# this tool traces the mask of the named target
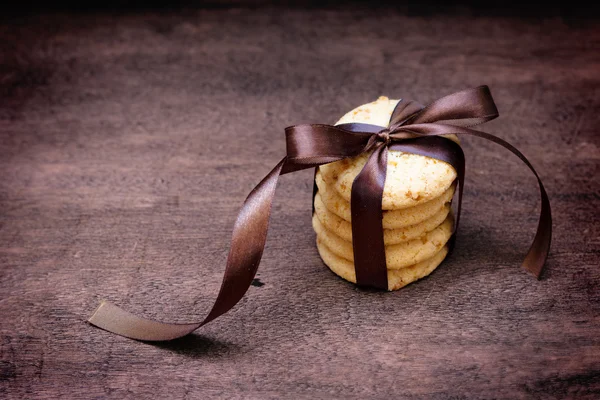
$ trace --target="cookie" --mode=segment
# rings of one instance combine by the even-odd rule
[[[386,246],[386,264],[388,269],[400,269],[420,262],[432,257],[446,244],[452,235],[453,227],[453,217],[451,212],[444,222],[421,238]],[[352,262],[354,258],[352,243],[343,239],[323,226],[315,214],[312,220],[314,229],[317,235],[324,244],[336,255]]]
[[[450,188],[456,178],[456,172],[450,164],[430,157],[390,150],[388,154],[387,171],[383,195],[382,210],[397,210],[415,206],[429,201],[440,196]],[[358,156],[323,165],[319,167],[325,181],[330,185],[335,188],[342,198],[349,202],[351,197],[351,190],[353,181],[365,165],[370,153],[365,153]],[[374,102],[359,106],[342,117],[336,125],[352,122],[367,123],[382,126],[387,126],[391,115],[399,100],[391,100],[385,97],[381,97]],[[458,140],[452,134],[451,140]]]
[[[345,114],[336,124],[337,125],[348,123],[355,123],[357,122],[387,127],[393,111],[400,100],[396,100],[390,99],[384,96],[380,96],[376,101],[359,106]]]
[[[446,256],[448,252],[447,246],[444,246],[430,258],[410,266],[400,269],[388,269],[388,291],[397,290],[417,280],[427,276],[439,266]],[[336,255],[317,237],[317,248],[321,257],[324,262],[335,274],[348,281],[356,284],[356,275],[353,263]]]
[[[428,232],[434,229],[444,221],[450,212],[450,205],[446,204],[435,214],[430,218],[417,224],[397,229],[384,229],[384,243],[387,245],[395,244],[422,237]],[[325,228],[331,231],[347,241],[352,241],[352,228],[351,224],[328,210],[322,200],[320,193],[316,193],[314,203],[316,216]]]
[[[400,100],[396,100],[390,99],[385,96],[380,96],[378,99],[370,103],[361,105],[350,111],[337,121],[335,125],[339,125],[349,123],[365,123],[385,127],[389,126],[389,121],[396,106]],[[458,143],[459,143],[458,137],[455,135],[441,135]]]
[[[439,197],[413,207],[399,210],[391,210],[383,212],[383,225],[384,229],[398,229],[418,224],[432,217],[436,214],[450,202],[454,194],[455,186],[453,185]],[[324,204],[330,212],[349,222],[351,221],[351,210],[349,202],[341,198],[337,191],[326,184],[320,172],[317,172],[315,180],[322,200]]]
[[[455,169],[448,163],[428,157],[395,151],[388,151],[387,175],[385,182],[382,203],[382,210],[395,210],[409,208],[429,201],[440,196],[450,188],[457,176]],[[320,166],[319,168],[326,182],[332,182],[333,186],[343,199],[349,202],[351,198],[351,189],[354,180],[363,168],[371,153],[364,153],[359,156]]]

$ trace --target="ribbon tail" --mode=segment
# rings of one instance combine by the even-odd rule
[[[228,311],[242,298],[250,286],[258,268],[265,246],[272,203],[279,177],[288,159],[284,158],[252,191],[246,199],[238,215],[233,229],[231,246],[221,287],[219,293],[211,310],[203,321],[182,324],[164,323],[139,317],[124,310],[109,302],[102,302],[98,308],[90,318],[88,322],[104,330],[129,338],[146,341],[164,341],[183,337]]]
[[[397,130],[400,132],[407,132],[415,134],[421,137],[426,137],[451,134],[464,134],[479,137],[493,142],[502,146],[510,151],[520,159],[532,172],[535,176],[537,180],[540,192],[541,204],[540,215],[537,230],[532,244],[522,264],[522,267],[539,279],[548,255],[551,242],[552,230],[552,220],[550,203],[548,196],[541,180],[535,169],[526,157],[517,149],[509,143],[491,134],[485,132],[458,126],[436,123],[429,123],[425,124],[418,124],[402,127]]]
[[[458,132],[484,138],[502,146],[510,151],[520,159],[531,171],[535,176],[537,180],[540,192],[541,204],[540,215],[535,236],[531,246],[522,264],[522,267],[539,279],[548,256],[551,243],[552,231],[552,221],[551,208],[548,196],[543,184],[537,172],[527,158],[517,149],[509,143],[495,136],[485,132],[468,129],[464,129]]]
[[[357,284],[361,286],[367,286],[388,291],[387,270],[385,248],[383,232],[383,223],[382,200],[387,168],[387,146],[382,143],[372,153],[361,171],[354,180],[351,192],[351,220],[354,261]]]

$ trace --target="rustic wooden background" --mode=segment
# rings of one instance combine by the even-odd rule
[[[600,398],[600,138],[600,26],[595,18],[575,19],[558,16],[478,15],[467,12],[418,15],[386,8],[373,9],[214,7],[206,9],[69,12],[48,11],[2,17],[0,38],[0,398],[64,398],[346,398]],[[550,195],[554,214],[554,242],[543,279],[537,282],[518,267],[535,230],[539,207],[535,180],[524,165],[502,148],[478,139],[464,138],[468,167],[463,219],[456,252],[430,277],[393,294],[363,291],[329,273],[318,257],[310,224],[311,170],[284,177],[278,190],[267,247],[255,286],[233,311],[185,339],[163,344],[145,344],[109,334],[84,322],[103,297],[145,316],[180,322],[197,319],[207,310],[220,284],[233,220],[246,194],[284,156],[284,126],[305,122],[332,122],[349,109],[382,95],[428,101],[460,89],[489,84],[502,116],[484,128],[518,146],[538,169]]]

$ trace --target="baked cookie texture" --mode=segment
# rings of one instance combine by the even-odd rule
[[[384,237],[389,290],[397,290],[412,282],[428,275],[443,261],[448,252],[447,244],[453,232],[454,220],[450,205],[455,189],[456,172],[452,166],[442,161],[419,155],[390,150],[388,154],[388,167],[382,202]],[[356,276],[353,261],[352,233],[350,204],[352,183],[367,161],[369,154],[361,155],[320,166],[314,178],[318,189],[314,199],[313,227],[316,233],[318,251],[325,264],[336,274],[346,280],[356,283]],[[358,107],[344,115],[335,125],[354,122],[386,126],[398,101],[381,97],[375,101]],[[457,141],[455,136],[449,135],[449,139]]]
[[[451,236],[453,228],[453,218],[451,214],[440,225],[420,238],[407,241],[392,245],[385,246],[387,269],[400,269],[420,262],[431,257],[436,253],[447,243]],[[317,235],[326,246],[335,254],[352,262],[354,258],[352,242],[346,241],[336,234],[323,226],[315,214],[312,221],[314,229]]]
[[[383,225],[384,229],[397,229],[415,225],[432,217],[448,204],[454,195],[455,185],[453,185],[440,196],[413,207],[397,210],[383,210]],[[315,180],[318,188],[321,199],[329,211],[348,222],[351,222],[351,213],[350,202],[345,200],[339,195],[335,189],[327,185],[320,172],[317,172]]]
[[[456,178],[456,172],[451,165],[443,161],[424,156],[392,150],[388,152],[387,171],[383,195],[382,210],[396,210],[415,206],[438,197],[450,188]],[[351,197],[351,190],[353,181],[364,166],[371,153],[366,153],[358,156],[323,165],[319,169],[326,183],[333,186],[341,197],[349,202]],[[382,96],[374,102],[359,106],[342,117],[335,125],[352,122],[367,123],[382,126],[387,126],[393,111],[399,100],[392,100]],[[451,140],[457,140],[455,136]]]
[[[444,222],[450,212],[451,208],[449,204],[445,204],[438,212],[431,217],[417,224],[395,229],[384,229],[384,244],[391,245],[422,237]],[[351,223],[346,221],[328,210],[324,204],[319,193],[317,193],[314,202],[316,216],[324,227],[347,241],[352,241],[352,230]]]
[[[417,280],[427,276],[436,269],[446,256],[449,250],[446,245],[441,250],[430,258],[413,265],[400,269],[388,269],[387,273],[388,277],[388,291],[397,290]],[[317,248],[322,259],[332,272],[344,279],[356,284],[356,275],[353,263],[336,255],[317,237]]]
[[[348,123],[362,123],[371,124],[379,126],[387,126],[394,110],[399,101],[391,99],[385,96],[380,96],[377,100],[357,107],[350,111],[340,118],[336,124],[337,125]]]
[[[403,209],[427,202],[440,196],[451,187],[457,176],[456,172],[452,166],[446,162],[423,156],[395,151],[388,151],[387,172],[383,194],[382,206],[383,210],[394,210]],[[325,181],[330,182],[341,197],[349,202],[351,198],[351,190],[353,181],[362,169],[371,153],[365,153],[356,157],[342,160],[334,163],[323,165],[319,169]]]

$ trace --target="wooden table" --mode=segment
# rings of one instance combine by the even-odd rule
[[[408,15],[389,9],[214,8],[205,10],[69,13],[54,12],[4,19],[0,32],[2,63],[0,71],[0,398],[59,398],[345,398],[600,398],[600,183],[599,177],[600,29],[594,20],[575,21],[552,17],[522,19],[516,16]],[[244,197],[284,154],[284,127],[298,122],[333,122],[348,110],[382,94],[427,102],[455,91],[482,84],[490,85],[502,116],[482,127],[516,145],[538,169],[550,195],[554,216],[554,242],[544,275],[538,282],[519,267],[535,231],[539,202],[535,179],[520,161],[502,148],[474,137],[463,139],[468,166],[462,223],[456,251],[430,277],[392,294],[363,291],[334,276],[322,263],[315,248],[310,218],[311,170],[283,177],[278,191],[267,246],[256,283],[236,309],[185,339],[154,345],[129,340],[92,327],[84,322],[103,297],[141,315],[180,322],[198,319],[212,303],[221,280],[233,221]]]

